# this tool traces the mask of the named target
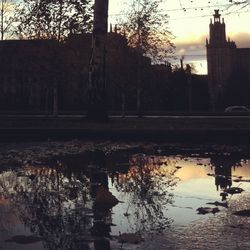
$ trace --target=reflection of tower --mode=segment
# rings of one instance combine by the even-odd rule
[[[228,156],[216,155],[217,156],[212,156],[210,160],[211,164],[214,166],[215,170],[215,184],[218,191],[220,189],[223,190],[232,186],[232,167],[238,166],[240,162],[241,159],[236,157],[236,158],[232,156]]]
[[[232,71],[232,62],[233,54],[236,48],[235,42],[231,42],[228,38],[228,42],[226,39],[226,30],[224,20],[219,13],[219,10],[215,10],[214,20],[211,19],[209,28],[210,30],[210,37],[206,44],[207,50],[208,77],[210,94],[210,101],[213,108],[221,104],[221,100],[226,83]]]
[[[232,170],[231,166],[228,166],[224,164],[225,165],[215,166],[215,184],[218,191],[220,187],[221,190],[223,190],[227,188],[231,187],[232,183],[231,176],[232,178]]]

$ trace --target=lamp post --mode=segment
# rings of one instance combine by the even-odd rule
[[[107,111],[106,88],[106,55],[107,33],[108,11],[108,0],[95,0],[94,9],[94,21],[92,37],[92,52],[90,62],[89,72],[88,93],[88,110],[87,115],[89,120],[102,121],[107,120],[108,116]]]

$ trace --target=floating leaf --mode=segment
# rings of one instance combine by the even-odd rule
[[[221,202],[215,201],[217,202],[209,202],[206,204],[212,205],[219,206],[223,207],[228,208],[228,203],[226,202]]]
[[[125,234],[121,234],[119,237],[119,242],[126,243],[134,244],[138,244],[142,241],[144,240],[142,236],[138,233],[123,233]]]
[[[32,235],[27,236],[25,235],[17,235],[5,241],[8,242],[14,242],[20,244],[29,244],[37,242],[43,240],[41,239],[43,238]]]
[[[201,207],[197,209],[198,213],[198,214],[202,214],[213,213],[214,214],[220,211],[217,207],[213,208],[207,207]]]
[[[234,212],[233,214],[239,216],[243,216],[250,217],[250,209],[246,209],[248,210],[242,210]]]
[[[242,188],[236,187],[233,187],[226,189],[223,191],[232,195],[234,194],[238,194],[244,191]]]

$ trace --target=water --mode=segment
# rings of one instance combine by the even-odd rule
[[[95,151],[67,156],[60,156],[38,164],[24,163],[18,166],[4,165],[0,171],[0,249],[10,250],[19,249],[105,249],[93,243],[104,236],[111,239],[112,249],[134,249],[140,249],[144,245],[142,249],[154,249],[158,244],[160,249],[188,249],[185,239],[190,242],[193,236],[198,245],[196,249],[205,249],[200,240],[202,233],[208,235],[203,225],[207,228],[212,236],[210,244],[217,241],[215,235],[222,224],[225,229],[224,219],[227,212],[239,208],[249,208],[250,174],[250,162],[247,156],[233,153],[198,152],[190,154],[176,154],[161,151],[152,149],[152,150],[132,152],[128,151],[107,152]],[[110,192],[119,200],[118,204],[109,209],[96,208],[95,201],[100,193],[100,187]],[[126,233],[138,233],[146,239],[140,246],[122,244],[118,242],[120,235]],[[206,207],[215,208],[214,201],[225,206],[218,206],[220,212],[201,215],[197,213],[197,208]],[[231,187],[239,187],[246,190],[240,194],[223,196],[224,190]],[[250,225],[238,227],[245,223],[246,219],[240,222],[238,218],[236,222],[226,222],[232,228],[243,231]],[[249,241],[248,235],[243,237],[244,244]],[[168,242],[177,242],[177,236],[179,244],[172,245]],[[195,233],[189,234],[192,230],[199,233],[195,237]],[[214,247],[219,247],[217,242]]]

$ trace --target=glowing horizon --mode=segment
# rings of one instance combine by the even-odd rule
[[[173,41],[176,46],[176,57],[184,55],[186,59],[186,63],[192,63],[196,66],[198,73],[203,74],[207,73],[205,44],[206,38],[209,38],[209,28],[210,18],[213,18],[214,9],[220,9],[221,15],[225,20],[227,37],[236,42],[237,47],[250,47],[250,31],[249,29],[250,17],[249,13],[245,12],[239,13],[236,8],[229,11],[222,10],[229,5],[229,2],[225,0],[210,1],[210,2],[204,0],[188,1],[189,0],[175,1],[165,0],[162,4],[162,10],[169,15],[169,28],[175,37]],[[109,21],[115,23],[118,17],[119,19],[123,15],[120,16],[122,10],[126,9],[126,4],[124,0],[110,0],[110,6],[109,10],[110,14]]]

